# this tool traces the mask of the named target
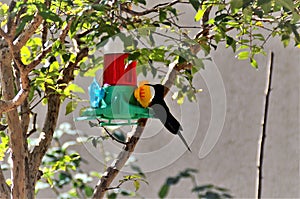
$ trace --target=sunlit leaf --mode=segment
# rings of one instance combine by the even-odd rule
[[[133,181],[133,183],[135,188],[135,192],[139,190],[140,186],[140,182],[137,180]]]
[[[76,110],[78,103],[77,102],[72,100],[72,101],[69,102],[66,106],[66,110],[65,115],[67,115],[75,110]]]
[[[256,60],[252,58],[251,59],[251,63],[252,67],[257,68],[258,68],[258,65]]]
[[[24,64],[29,64],[30,62],[31,56],[31,52],[27,46],[23,46],[21,49],[20,56],[21,54],[21,59]]]
[[[177,99],[177,103],[180,105],[184,103],[184,96],[182,96]]]
[[[195,21],[197,21],[201,20],[206,10],[207,9],[199,9],[196,15],[195,16]]]
[[[70,92],[81,93],[85,93],[84,89],[78,85],[76,84],[72,84],[74,83],[70,84],[69,84],[65,90],[65,94],[68,95],[69,95]]]
[[[238,54],[238,59],[241,60],[245,60],[249,58],[249,52],[247,51],[243,51]]]

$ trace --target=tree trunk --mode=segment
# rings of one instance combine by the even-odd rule
[[[12,198],[25,198],[26,196],[25,184],[26,178],[26,174],[25,169],[26,165],[26,161],[28,157],[28,152],[27,148],[26,135],[22,129],[20,120],[17,109],[14,109],[6,113],[9,130],[10,134],[10,141],[12,164],[11,176],[12,182],[12,190],[11,194]],[[12,65],[12,57],[6,42],[2,40],[1,43],[1,65],[0,63],[1,82],[3,95],[3,99],[8,101],[13,99],[15,95],[14,90],[14,79]]]

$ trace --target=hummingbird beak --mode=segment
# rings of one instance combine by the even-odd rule
[[[153,87],[153,85],[151,84],[143,84],[145,85]]]

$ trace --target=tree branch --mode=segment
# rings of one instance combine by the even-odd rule
[[[9,199],[10,197],[10,188],[7,184],[4,176],[3,173],[2,169],[0,167],[0,198],[3,199]]]
[[[7,123],[9,128],[10,138],[10,146],[11,150],[12,164],[11,176],[13,187],[12,185],[12,190],[11,194],[12,198],[26,198],[25,191],[26,174],[25,169],[28,152],[27,148],[26,135],[27,134],[23,133],[18,113],[16,109],[7,112]],[[1,49],[1,61],[0,65],[1,83],[3,91],[3,99],[7,101],[11,101],[14,97],[15,93],[14,92],[14,79],[12,65],[11,67],[12,61],[12,56],[10,52],[7,44],[4,40],[0,40],[1,44],[0,43]]]
[[[4,32],[2,28],[0,28],[0,36],[4,38],[6,41],[10,41],[11,39],[8,34]]]
[[[176,0],[174,1],[165,3],[161,3],[156,5],[150,9],[146,9],[146,10],[140,12],[132,10],[125,6],[125,4],[122,4],[120,8],[121,10],[122,11],[135,16],[142,16],[147,15],[151,13],[158,12],[159,10],[160,9],[175,5],[176,4],[181,3],[185,3],[180,0]]]
[[[7,21],[7,32],[10,36],[13,29],[14,30],[13,33],[14,35],[16,28],[16,26],[13,21],[14,17],[14,15],[12,14],[10,14]],[[12,12],[16,5],[16,3],[14,0],[12,1],[11,2],[9,6],[8,13],[12,13]]]
[[[112,164],[113,165],[109,166],[104,174],[98,182],[95,189],[93,196],[94,199],[99,199],[104,197],[105,193],[108,189],[108,188],[121,169],[125,164],[133,152],[142,134],[144,129],[147,122],[147,118],[142,118],[138,120],[138,125],[133,128],[132,132],[132,136],[128,138],[128,140],[122,151],[119,154],[117,158]],[[169,73],[164,83],[164,84],[168,89],[165,90],[165,95],[168,93],[169,89],[174,83],[176,77],[180,70],[183,70],[187,68],[190,68],[190,64],[185,64],[187,65],[181,64],[175,64],[173,63],[170,67]]]
[[[273,68],[274,53],[272,52],[271,52],[268,66],[267,70],[267,79],[265,93],[265,98],[264,111],[263,118],[262,129],[259,142],[258,151],[258,163],[257,168],[258,166],[257,175],[257,198],[259,199],[263,196],[261,196],[262,192],[263,167],[264,153],[265,141],[267,130],[268,115],[269,109],[269,103],[271,91],[272,84]]]
[[[42,15],[41,17],[37,12],[36,14],[33,21],[21,34],[14,43],[16,51],[19,51],[27,42],[32,36],[43,21]]]
[[[52,51],[52,47],[53,45],[54,44],[50,45],[41,52],[27,67],[26,65],[26,72],[28,73],[36,67],[42,60],[46,55]],[[65,39],[70,28],[73,21],[72,19],[70,20],[69,20],[66,26],[62,31],[60,34],[59,39],[62,42],[60,43],[65,43]]]
[[[22,104],[27,97],[29,92],[29,84],[28,73],[36,67],[42,60],[52,49],[52,45],[50,45],[39,54],[28,66],[24,66],[19,57],[19,53],[16,52],[12,53],[14,55],[14,59],[17,64],[17,65],[20,70],[20,74],[21,82],[22,86],[17,95],[11,100],[0,100],[0,114],[4,112],[7,112],[12,110],[16,108]],[[72,21],[71,19],[61,33],[59,37],[59,39],[63,44],[64,42],[71,25]],[[10,49],[13,50],[13,46],[9,45]],[[0,47],[2,46],[4,45],[0,45]],[[8,44],[3,44],[6,45]]]
[[[19,105],[21,105],[26,98],[28,94],[29,91],[27,90],[21,89],[15,97],[11,100],[0,100],[0,114],[16,109]]]
[[[29,190],[32,190],[27,193],[27,198],[34,198],[34,186],[37,180],[37,173],[43,157],[50,146],[57,123],[61,102],[60,95],[56,93],[55,94],[51,88],[46,88],[46,93],[48,97],[48,101],[46,117],[44,123],[38,146],[35,146],[31,153],[29,155],[29,168],[30,172],[27,184],[30,186]],[[65,89],[67,84],[74,79],[74,71],[78,64],[82,59],[88,55],[88,50],[89,49],[85,48],[80,50],[80,51],[77,55],[75,62],[70,62],[64,69],[62,78],[58,80],[57,84],[64,84],[59,88]]]

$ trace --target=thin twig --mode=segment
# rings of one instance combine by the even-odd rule
[[[7,33],[10,34],[13,26],[15,25],[10,25],[14,23],[13,21],[14,19],[14,14],[9,14],[9,16],[7,22],[8,26],[7,24]],[[16,5],[16,2],[15,1],[11,1],[10,5],[9,6],[8,13],[12,13],[12,12]]]
[[[125,142],[121,140],[120,140],[114,136],[104,127],[101,127],[104,129],[111,139],[119,143],[126,145],[128,143],[126,142]]]
[[[33,113],[33,120],[32,125],[33,123],[33,128],[28,132],[27,137],[29,137],[34,133],[37,131],[36,124],[37,117],[37,113]]]
[[[147,15],[151,13],[155,13],[159,11],[159,9],[162,9],[167,7],[172,6],[179,3],[186,3],[188,2],[183,2],[179,0],[175,0],[175,1],[165,3],[161,3],[156,5],[150,9],[145,9],[147,10],[141,11],[142,12],[132,10],[123,5],[121,5],[121,11],[122,11],[135,16],[142,16]]]
[[[268,66],[267,71],[267,79],[265,93],[265,104],[263,118],[262,130],[261,133],[258,148],[258,172],[257,176],[258,180],[257,189],[257,198],[260,199],[261,197],[262,191],[263,169],[264,154],[265,142],[267,130],[267,123],[269,107],[269,104],[272,82],[273,68],[274,54],[275,53],[271,52]]]

